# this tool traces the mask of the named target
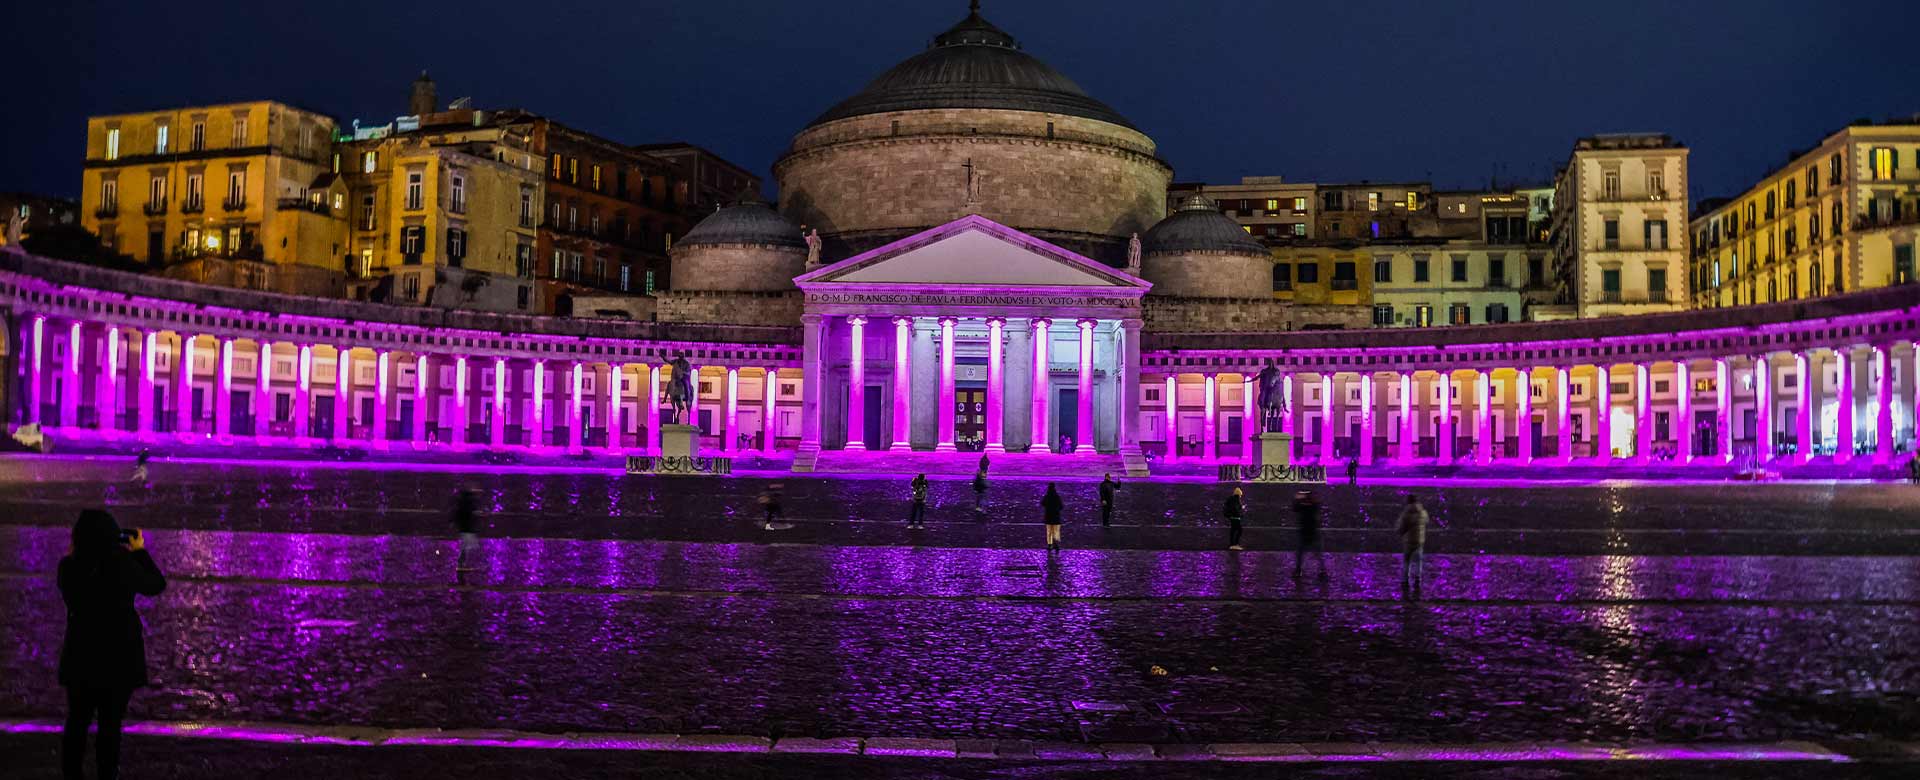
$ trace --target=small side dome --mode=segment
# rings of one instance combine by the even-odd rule
[[[672,289],[677,293],[702,291],[748,293],[785,292],[795,289],[792,280],[802,272],[808,251],[800,230],[753,193],[747,193],[733,204],[708,215],[675,243],[670,253]]]
[[[1142,240],[1144,254],[1157,254],[1207,252],[1222,252],[1268,256],[1268,250],[1241,226],[1219,211],[1214,202],[1196,193],[1184,200],[1178,209],[1148,230]]]
[[[752,244],[802,249],[806,246],[800,230],[763,200],[754,195],[747,195],[732,205],[720,209],[702,219],[674,243],[678,247]]]

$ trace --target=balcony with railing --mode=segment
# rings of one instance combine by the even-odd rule
[[[1625,302],[1622,293],[1620,290],[1604,290],[1600,292],[1599,303],[1617,304]]]
[[[197,197],[190,197],[182,203],[180,211],[184,214],[195,214],[204,212],[204,199]]]
[[[325,216],[335,216],[334,211],[324,200],[318,200],[308,197],[283,197],[276,200],[276,209],[286,211],[304,211]]]
[[[1331,280],[1329,285],[1331,290],[1340,291],[1350,291],[1358,289],[1358,283],[1357,279],[1348,279],[1336,278]]]
[[[242,211],[246,209],[247,203],[244,195],[237,196],[230,195],[223,200],[223,208],[228,211]]]
[[[1884,213],[1872,216],[1861,216],[1856,218],[1853,223],[1853,230],[1865,230],[1877,228],[1901,226],[1920,224],[1920,201],[1909,205],[1897,214],[1888,214]]]
[[[117,217],[118,211],[118,206],[117,202],[104,203],[104,204],[94,211],[94,216],[99,219],[111,219]]]
[[[158,216],[167,213],[167,202],[165,198],[160,198],[147,202],[143,207],[143,211],[146,216]]]

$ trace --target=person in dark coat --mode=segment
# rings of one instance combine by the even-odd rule
[[[472,489],[462,488],[456,495],[452,515],[452,521],[459,534],[459,552],[457,562],[457,569],[462,571],[471,570],[470,562],[473,555],[478,552],[479,540],[477,529],[477,500]]]
[[[1041,502],[1047,549],[1051,551],[1058,551],[1061,537],[1063,502],[1053,482],[1049,484]]]
[[[1112,479],[1110,474],[1105,474],[1099,488],[1099,498],[1101,513],[1101,520],[1103,527],[1109,526],[1114,503],[1115,494],[1118,484]]]
[[[978,471],[983,474],[988,471],[990,462],[988,454],[983,454],[978,463]]]
[[[1241,539],[1243,531],[1242,523],[1244,510],[1243,503],[1243,492],[1241,488],[1235,487],[1224,503],[1223,514],[1230,527],[1228,549],[1234,551],[1242,550]]]
[[[911,482],[912,500],[907,526],[910,530],[924,527],[925,508],[928,491],[928,481],[924,474],[918,474]]]
[[[118,775],[122,722],[133,690],[148,685],[142,623],[134,606],[134,594],[154,596],[164,591],[165,579],[144,546],[144,538],[137,528],[124,535],[112,516],[101,509],[83,510],[73,528],[71,552],[59,562],[57,581],[66,607],[67,623],[58,669],[58,681],[68,692],[69,710],[62,734],[61,759],[65,778],[81,778],[88,727],[98,717],[96,760],[99,778],[110,780]]]
[[[973,479],[972,486],[974,493],[974,506],[976,511],[981,510],[988,485],[986,475],[986,470],[983,466],[975,475]]]
[[[1294,574],[1297,578],[1302,572],[1305,555],[1310,551],[1314,554],[1321,580],[1327,577],[1320,537],[1322,503],[1311,490],[1297,492],[1292,506],[1295,513],[1299,536],[1299,545],[1296,549]]]

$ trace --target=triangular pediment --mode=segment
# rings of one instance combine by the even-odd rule
[[[1111,290],[1145,290],[1149,284],[1135,277],[1029,235],[978,216],[969,216],[797,277],[799,286],[861,285],[896,286],[903,285],[1044,288],[1103,288]]]

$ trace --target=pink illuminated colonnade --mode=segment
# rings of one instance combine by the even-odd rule
[[[986,383],[985,447],[1018,450],[1020,428],[1036,452],[1070,439],[1074,453],[1092,453],[1101,437],[1128,446],[1135,423],[1150,416],[1163,422],[1159,447],[1170,458],[1183,413],[1202,419],[1203,458],[1218,459],[1221,424],[1239,413],[1247,456],[1259,424],[1248,377],[1270,363],[1286,372],[1289,407],[1282,428],[1300,434],[1307,410],[1318,414],[1320,447],[1306,449],[1328,464],[1353,435],[1351,454],[1363,461],[1454,463],[1455,371],[1473,415],[1472,461],[1483,464],[1614,463],[1614,442],[1629,462],[1687,465],[1769,462],[1780,451],[1794,463],[1885,464],[1910,450],[1919,381],[1920,299],[1911,289],[1890,288],[1802,302],[1639,318],[1359,333],[1147,334],[1144,345],[1122,341],[1113,320],[1062,310],[1076,328],[1057,335],[1044,315],[944,314],[931,305],[847,315],[857,340],[816,348],[839,350],[854,387],[843,426],[852,449],[865,445],[865,383],[871,359],[866,324],[892,321],[890,449],[905,448],[918,429],[944,452],[956,448],[956,382]],[[247,301],[252,292],[225,290],[205,301],[157,297],[148,288],[191,297],[196,286],[95,272],[66,279],[52,265],[23,274],[15,258],[0,261],[0,276],[13,296],[14,370],[24,384],[12,416],[76,438],[125,435],[156,442],[159,424],[188,446],[245,440],[276,446],[462,447],[468,444],[476,398],[486,403],[484,446],[584,450],[587,404],[607,398],[607,411],[591,421],[608,429],[608,448],[656,451],[660,369],[673,355],[691,354],[725,380],[706,402],[720,404],[721,450],[736,453],[757,399],[762,448],[772,449],[779,414],[777,370],[802,368],[797,394],[818,398],[808,351],[817,339],[764,330],[770,343],[666,339],[674,333],[729,335],[724,329],[670,331],[650,323],[593,326],[631,334],[518,332],[515,320],[452,311],[446,325],[417,326],[377,305],[327,302],[356,316],[335,319],[280,312],[266,295],[255,309],[221,308],[213,302]],[[620,438],[632,425],[622,400],[645,392],[645,443]],[[1070,430],[1056,429],[1052,398],[1067,387],[1077,391]],[[1054,386],[1052,350],[1074,347],[1072,382]],[[335,352],[333,381],[313,382],[314,344]],[[914,317],[938,322],[938,344],[914,344]],[[739,368],[761,372],[761,398],[742,398]],[[1220,402],[1237,373],[1244,396],[1238,410]],[[113,279],[124,288],[91,296],[81,281]],[[939,409],[914,408],[915,389],[934,388]],[[332,399],[325,435],[315,425],[316,401]],[[1293,382],[1317,389],[1315,409],[1305,410]],[[1138,364],[1110,364],[1122,344],[1139,352]],[[801,444],[821,406],[802,405]],[[475,360],[491,381],[474,393]],[[1004,341],[1023,319],[1033,336]],[[1158,399],[1139,397],[1140,385],[1161,387]],[[609,386],[592,388],[588,372]]]

